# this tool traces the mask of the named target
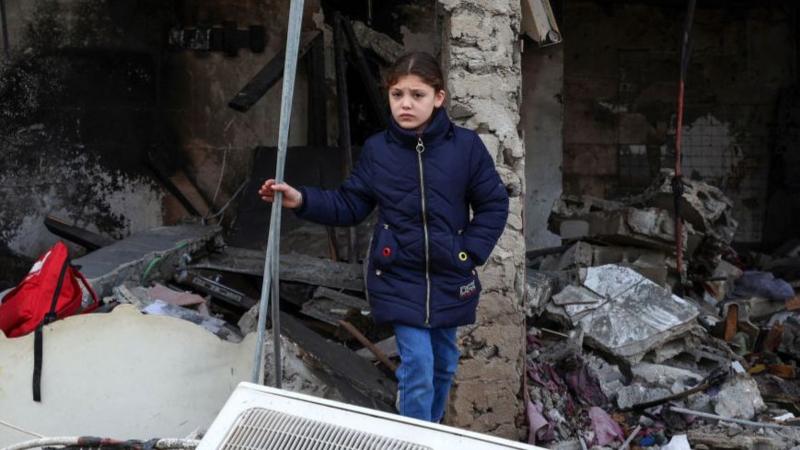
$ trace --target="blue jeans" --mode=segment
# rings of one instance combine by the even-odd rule
[[[439,423],[444,415],[448,395],[460,356],[456,340],[456,327],[435,329],[419,328],[396,324],[394,326],[401,363],[396,372],[399,391],[398,407],[400,415]]]

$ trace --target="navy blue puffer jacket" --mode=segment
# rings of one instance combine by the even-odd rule
[[[485,262],[504,229],[508,213],[508,196],[490,155],[475,132],[453,125],[443,108],[438,108],[421,136],[401,128],[393,121],[388,129],[369,138],[350,177],[335,191],[302,186],[303,204],[296,212],[300,217],[326,225],[349,226],[359,223],[378,205],[379,213],[371,245],[365,282],[375,322],[391,322],[420,327],[450,327],[473,323],[481,286],[474,267]],[[470,205],[474,215],[470,221]]]

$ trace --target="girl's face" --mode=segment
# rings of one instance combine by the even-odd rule
[[[432,115],[434,108],[442,107],[445,97],[445,93],[442,89],[436,93],[433,87],[426,83],[417,75],[410,74],[400,77],[396,83],[389,87],[389,102],[392,115],[395,120],[403,129],[411,130],[421,133],[424,129]]]

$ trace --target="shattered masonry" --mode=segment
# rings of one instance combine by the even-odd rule
[[[451,396],[451,407],[446,420],[452,425],[514,439],[518,438],[522,429],[516,421],[522,405],[519,397],[523,372],[524,314],[521,309],[524,293],[524,237],[522,229],[522,212],[524,185],[524,146],[518,131],[521,81],[520,64],[520,49],[517,41],[521,17],[520,2],[501,0],[488,3],[475,0],[439,0],[444,13],[443,57],[448,75],[447,83],[450,94],[450,114],[455,122],[477,131],[494,159],[500,174],[510,194],[510,212],[506,230],[489,260],[481,271],[483,291],[476,325],[461,329],[462,360]]]

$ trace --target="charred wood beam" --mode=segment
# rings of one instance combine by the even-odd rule
[[[340,16],[342,27],[348,41],[355,64],[357,70],[368,95],[370,105],[377,121],[381,128],[386,128],[388,124],[386,116],[387,112],[383,102],[378,85],[370,70],[363,50],[356,37],[350,20]]]
[[[332,380],[335,387],[345,396],[347,401],[364,406],[385,411],[393,411],[393,403],[396,390],[396,384],[368,361],[357,355],[346,347],[329,341],[308,328],[295,318],[282,312],[281,317],[281,332],[301,348],[308,358],[313,359],[317,364]]]
[[[298,282],[314,285],[363,292],[364,288],[362,266],[358,264],[351,264],[339,262],[298,254],[285,254],[280,256],[280,280]],[[239,248],[226,247],[221,254],[211,254],[207,259],[191,265],[190,268],[215,270],[226,272],[247,274],[255,276],[263,276],[264,251]]]
[[[327,146],[327,118],[326,95],[324,45],[324,40],[321,34],[313,40],[306,59],[308,75],[308,95],[309,115],[307,137],[309,145],[322,147]],[[327,226],[326,231],[328,239],[330,258],[335,261],[339,259],[334,227]]]
[[[246,112],[273,86],[282,78],[283,74],[285,55],[285,51],[282,50],[276,55],[241,89],[227,105],[233,109],[242,112]],[[306,53],[310,50],[316,38],[320,35],[319,31],[303,33],[301,37],[298,59],[302,59]]]
[[[306,64],[308,75],[308,107],[309,113],[307,141],[309,145],[322,147],[327,146],[327,118],[326,97],[324,47],[323,37],[320,33],[311,43],[306,60]]]
[[[357,297],[322,286],[320,286],[314,291],[313,298],[326,298],[337,302],[351,308],[361,309],[368,308],[368,302],[364,298]]]
[[[175,184],[171,181],[169,176],[167,175],[148,158],[144,161],[144,164],[151,172],[156,180],[169,192],[177,199],[190,215],[197,217],[201,217],[202,215],[192,203]]]
[[[365,337],[361,332],[348,322],[344,320],[337,321],[344,328],[357,340],[366,348],[382,363],[394,373],[397,369],[397,366],[390,360],[386,354],[382,352],[379,348]]]
[[[334,17],[334,41],[335,63],[337,87],[339,135],[339,145],[344,155],[345,177],[350,176],[353,166],[349,109],[349,100],[346,75],[347,67],[345,53],[344,18],[336,11]],[[357,262],[356,248],[357,238],[355,227],[350,227],[348,237],[348,261],[352,263]]]
[[[93,232],[74,226],[68,224],[62,220],[52,215],[47,215],[44,221],[44,225],[51,233],[75,243],[85,248],[90,251],[93,251],[111,244],[115,242],[114,240]]]

